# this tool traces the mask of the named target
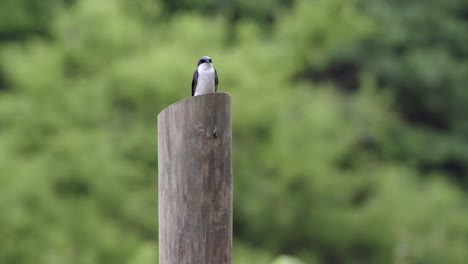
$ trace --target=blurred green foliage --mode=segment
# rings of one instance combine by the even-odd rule
[[[331,0],[261,1],[177,1],[5,0],[0,11],[0,235],[0,263],[157,263],[157,139],[156,114],[171,103],[189,96],[191,76],[198,58],[204,55],[212,56],[220,77],[220,91],[233,95],[235,199],[234,203],[235,263],[281,264],[318,263],[466,263],[468,259],[468,215],[467,206],[468,160],[467,83],[468,73],[468,6],[464,0],[436,1]]]

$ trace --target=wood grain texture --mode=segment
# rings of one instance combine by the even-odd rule
[[[231,153],[232,139],[231,116],[231,97],[224,93],[214,93],[189,98],[176,103],[167,108],[158,115],[158,155],[159,201],[159,264],[232,264],[232,168]]]

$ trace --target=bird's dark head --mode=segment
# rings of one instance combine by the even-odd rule
[[[203,56],[203,58],[202,56],[198,62],[198,65],[196,66],[198,66],[204,63],[212,63],[212,59],[208,56]]]

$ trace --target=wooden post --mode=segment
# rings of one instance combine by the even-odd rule
[[[159,264],[232,264],[232,173],[231,150],[232,135],[231,122],[231,96],[224,93],[215,93],[187,98],[164,109],[158,116],[159,225]]]

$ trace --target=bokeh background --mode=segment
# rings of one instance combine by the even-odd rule
[[[468,263],[468,1],[464,0],[258,0],[107,0],[2,0],[0,6],[0,263],[71,264],[123,263],[134,264],[157,264],[157,114],[170,104],[190,96],[192,74],[200,56],[212,56],[220,78],[219,90],[233,95],[233,133],[235,189],[234,209],[235,263],[240,264],[385,264]]]

